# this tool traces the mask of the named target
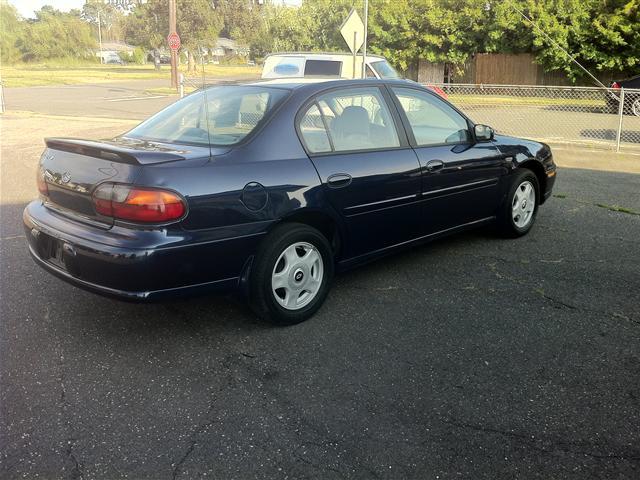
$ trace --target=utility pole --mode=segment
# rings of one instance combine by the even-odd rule
[[[100,60],[100,64],[104,63],[103,54],[102,40],[101,33],[101,24],[100,9],[97,9],[98,32],[99,36],[99,40]]]
[[[368,0],[365,0],[364,5],[364,36],[363,51],[362,74],[362,79],[366,78],[366,60],[367,48],[368,26]]]
[[[176,4],[176,0],[169,0],[169,34],[177,33],[177,23]],[[171,49],[171,88],[178,88],[177,56],[177,52],[175,49]]]

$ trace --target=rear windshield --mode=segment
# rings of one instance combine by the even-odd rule
[[[238,143],[255,129],[263,120],[268,112],[287,95],[288,91],[281,89],[247,86],[230,86],[226,85],[198,91],[178,101],[142,123],[124,136],[147,140],[171,143],[178,143],[204,145],[232,145]]]
[[[370,64],[371,66],[376,72],[381,79],[395,79],[400,78],[398,73],[394,69],[385,59],[381,61],[377,61]]]
[[[305,66],[304,76],[340,76],[342,64],[342,62],[340,61],[318,60],[307,60]]]

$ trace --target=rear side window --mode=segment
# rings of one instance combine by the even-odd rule
[[[300,121],[299,129],[305,143],[309,151],[313,153],[321,153],[331,151],[330,143],[327,132],[324,125],[324,121],[318,107],[314,103],[307,111]]]
[[[340,76],[341,72],[342,62],[340,61],[314,60],[307,60],[305,65],[304,76]]]
[[[301,118],[299,128],[304,142],[308,150],[312,153],[316,153],[332,151],[341,152],[375,149],[383,149],[399,147],[400,143],[393,119],[384,99],[378,88],[352,88],[333,91],[318,98],[315,104],[310,107]]]

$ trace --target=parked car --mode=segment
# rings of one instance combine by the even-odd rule
[[[104,60],[104,63],[107,64],[125,65],[127,63],[119,57],[109,57]]]
[[[549,146],[542,143],[494,134],[491,127],[475,124],[455,107],[430,90],[407,80],[339,80],[301,84],[274,82],[213,86],[183,98],[116,139],[100,141],[50,137],[40,160],[37,179],[40,196],[26,207],[23,217],[29,251],[38,265],[65,281],[94,292],[123,299],[149,300],[222,289],[239,289],[259,316],[279,324],[293,324],[309,318],[325,301],[334,273],[393,252],[464,230],[495,222],[503,234],[516,238],[531,230],[539,207],[551,194],[557,172]]]
[[[265,59],[262,74],[262,79],[280,79],[287,82],[293,79],[305,80],[310,82],[325,81],[329,78],[343,78],[348,79],[361,78],[363,56],[356,56],[355,73],[354,72],[354,59],[352,54],[346,53],[315,53],[300,52],[296,53],[281,53],[268,55]],[[400,76],[384,57],[376,55],[366,55],[366,78],[391,79],[400,79]],[[446,99],[447,95],[440,87],[433,85],[426,86]]]
[[[637,91],[625,91],[625,96],[623,109],[624,115],[631,115],[640,116],[640,75],[624,80],[615,81],[611,84],[611,88],[617,90],[622,88],[626,89],[639,90]],[[607,97],[607,110],[612,113],[616,113],[619,112],[620,100],[620,93],[613,93]]]
[[[362,65],[362,55],[356,57],[355,74],[354,70],[353,55],[349,53],[315,53],[300,52],[296,53],[281,53],[268,55],[265,59],[262,74],[262,79],[270,79],[285,78],[290,79],[299,78],[325,78],[329,77],[350,79],[361,77]],[[384,57],[373,55],[366,55],[366,78],[397,79],[401,77]]]

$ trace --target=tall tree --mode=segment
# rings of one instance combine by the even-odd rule
[[[24,23],[20,18],[16,9],[5,0],[0,0],[0,32],[0,54],[2,63],[13,63],[20,60],[22,53],[18,46],[24,33]]]
[[[195,69],[194,54],[198,52],[200,47],[211,47],[215,45],[218,36],[223,27],[223,20],[220,12],[210,0],[179,0],[177,12],[177,32],[181,38],[181,43],[188,52],[189,64],[189,70]],[[166,38],[169,29],[168,20],[168,2],[164,0],[151,0],[136,7],[128,17],[125,32],[127,42],[152,48],[160,48],[166,46]]]
[[[60,58],[74,58],[95,59],[95,50],[97,43],[89,25],[80,18],[80,14],[78,10],[67,13],[61,12],[49,6],[46,6],[36,12],[36,19],[27,23],[24,33],[16,44],[21,51],[23,60],[30,61],[37,61]]]

